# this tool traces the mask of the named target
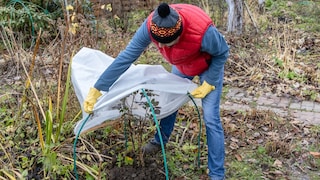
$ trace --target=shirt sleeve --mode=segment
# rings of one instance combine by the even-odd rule
[[[137,60],[142,53],[151,42],[150,35],[149,37],[147,25],[147,20],[145,20],[141,26],[139,28],[129,43],[123,51],[119,53],[119,54],[115,59],[111,65],[104,71],[97,81],[94,86],[97,89],[101,91],[109,91],[109,89],[113,84],[131,65],[135,60]]]
[[[218,85],[219,78],[220,72],[224,70],[224,65],[229,55],[229,46],[228,46],[226,41],[222,34],[218,31],[216,27],[212,26],[210,26],[207,30],[202,40],[201,51],[209,53],[211,56],[211,60],[210,62],[209,69],[202,74],[204,78],[204,80],[208,82],[210,84],[216,86]]]

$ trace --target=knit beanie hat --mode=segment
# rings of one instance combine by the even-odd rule
[[[182,29],[182,21],[180,15],[172,8],[166,3],[161,3],[158,7],[154,12],[151,22],[151,24],[150,31],[153,38],[157,41],[164,44],[169,43],[173,41],[179,36],[181,35]]]

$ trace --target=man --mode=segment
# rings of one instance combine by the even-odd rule
[[[141,54],[152,41],[166,60],[172,64],[172,73],[185,78],[191,79],[195,76],[199,76],[201,85],[190,94],[194,97],[202,99],[203,114],[206,128],[208,151],[208,161],[209,175],[212,180],[224,179],[225,170],[224,165],[225,152],[224,147],[224,133],[220,119],[220,98],[222,90],[224,70],[224,66],[229,54],[229,48],[223,36],[218,32],[211,19],[205,12],[198,7],[186,4],[175,4],[169,5],[165,3],[161,3],[154,12],[152,12],[139,28],[124,51],[119,54],[114,61],[103,73],[92,88],[91,87],[84,104],[84,110],[88,113],[92,113],[94,105],[101,95],[100,91],[108,91],[112,85],[130,66]],[[177,113],[176,112],[165,118],[161,119],[160,124],[162,138],[165,145],[168,141],[173,130]],[[153,139],[143,147],[143,152],[151,154],[161,150],[158,132]]]

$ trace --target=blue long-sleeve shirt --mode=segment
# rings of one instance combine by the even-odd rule
[[[109,89],[113,84],[139,57],[152,41],[149,35],[147,25],[147,21],[145,20],[133,37],[125,49],[116,57],[114,61],[102,74],[97,81],[94,86],[97,89],[101,91],[109,91]],[[202,40],[201,47],[201,51],[209,53],[212,56],[210,68],[203,73],[204,79],[210,84],[216,86],[218,81],[219,74],[223,69],[225,63],[227,59],[229,51],[229,48],[223,36],[218,31],[215,26],[210,26],[207,30]]]

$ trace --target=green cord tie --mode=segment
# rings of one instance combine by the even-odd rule
[[[164,164],[166,176],[166,180],[169,180],[168,169],[167,165],[166,156],[164,145],[160,130],[158,121],[156,117],[156,113],[155,112],[152,104],[149,98],[144,89],[141,89],[143,93],[146,98],[152,113],[153,119],[156,125],[156,126],[159,136],[162,151],[164,162]],[[74,143],[73,151],[74,165],[74,172],[77,180],[79,179],[76,164],[76,146],[78,139],[79,136],[82,130],[82,129],[91,115],[90,113],[82,124],[76,136]],[[189,92],[187,94],[194,104],[196,108],[198,115],[200,126],[200,128],[198,138],[198,167],[200,167],[200,143],[202,126],[200,112],[197,105],[192,97]],[[126,138],[126,143],[127,141],[127,136]]]
[[[74,162],[74,172],[77,180],[79,179],[77,170],[76,161],[76,146],[78,138],[82,130],[82,129],[91,115],[90,113],[82,124],[76,136],[74,143],[73,152],[74,150],[73,154]]]
[[[200,146],[201,136],[202,126],[202,122],[200,112],[198,107],[191,94],[189,92],[187,93],[189,97],[192,101],[194,105],[196,108],[196,109],[198,116],[200,127],[199,128],[198,143],[198,158],[197,156],[198,162],[198,168],[200,168],[200,151],[201,147]]]
[[[156,117],[156,113],[155,112],[152,104],[144,89],[142,89],[142,91],[147,100],[148,103],[152,113],[154,121],[156,125],[156,126],[159,136],[162,152],[164,161],[165,172],[166,176],[166,180],[169,180],[168,169],[166,159],[166,155],[164,147],[163,138],[162,140],[161,132],[160,130],[158,121]]]
[[[11,0],[7,5],[7,6],[12,5],[13,5],[13,8],[16,4],[16,3],[20,4],[27,12],[28,15],[31,22],[32,38],[32,44],[34,44],[35,34],[34,22],[31,14],[29,8],[25,5],[24,1],[18,0]],[[12,12],[10,15],[12,16]]]

